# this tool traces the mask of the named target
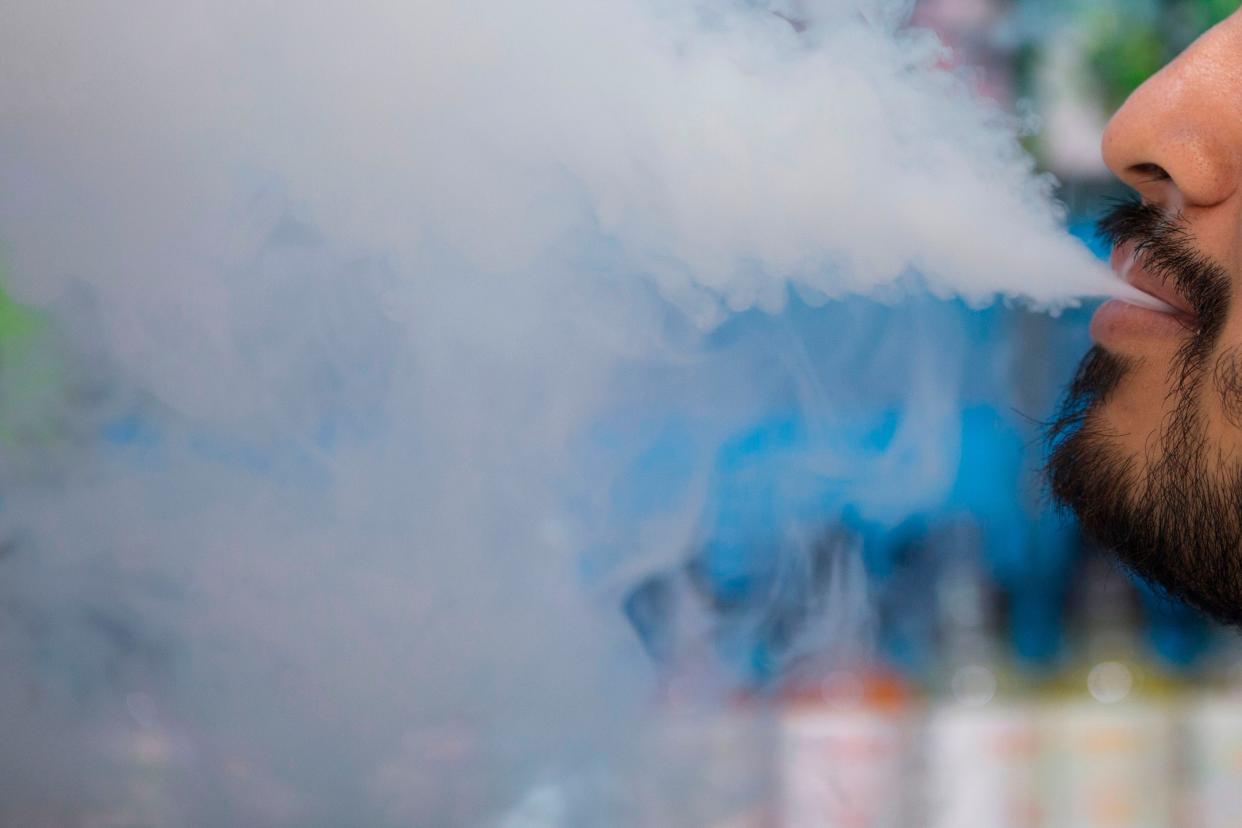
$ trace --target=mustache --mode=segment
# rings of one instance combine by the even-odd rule
[[[1223,323],[1231,292],[1228,272],[1199,249],[1189,226],[1180,214],[1171,214],[1158,206],[1138,199],[1119,200],[1098,220],[1097,232],[1115,248],[1133,243],[1136,257],[1140,259],[1148,273],[1170,285],[1192,305],[1199,319],[1201,336],[1212,337]]]

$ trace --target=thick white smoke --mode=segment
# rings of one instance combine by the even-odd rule
[[[255,2],[89,4],[47,0],[0,9],[0,236],[9,288],[52,320],[43,351],[60,353],[59,396],[26,407],[0,452],[0,814],[6,824],[701,824],[757,791],[633,796],[643,748],[632,738],[659,678],[619,609],[627,590],[649,573],[680,563],[702,534],[714,448],[777,404],[812,412],[819,425],[848,425],[866,404],[898,406],[904,414],[882,457],[822,446],[789,491],[835,479],[870,520],[893,521],[941,496],[957,462],[952,423],[965,343],[919,337],[944,309],[936,302],[826,307],[817,339],[775,320],[735,328],[738,314],[861,294],[892,300],[923,289],[978,305],[1008,295],[1055,307],[1117,288],[1058,227],[1059,211],[999,111],[973,97],[931,34],[901,29],[909,3],[873,0],[771,3],[622,0]],[[685,430],[676,483],[656,506],[628,509],[625,477],[672,421]],[[834,600],[836,638],[852,636],[858,589]],[[811,529],[788,514],[790,538]]]

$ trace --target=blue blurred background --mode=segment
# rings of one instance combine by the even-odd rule
[[[823,526],[826,534],[845,533],[861,548],[870,592],[880,610],[875,620],[878,649],[889,664],[917,681],[936,671],[938,645],[935,589],[918,590],[942,577],[945,527],[970,526],[964,554],[987,595],[998,637],[1031,681],[1061,668],[1075,653],[1075,629],[1087,623],[1074,593],[1082,587],[1084,569],[1097,554],[1080,536],[1071,518],[1051,505],[1039,473],[1046,449],[1040,431],[1089,342],[1086,330],[1093,305],[1051,317],[1001,305],[980,311],[958,303],[888,307],[854,298],[815,310],[795,300],[778,323],[758,311],[732,319],[715,337],[722,342],[767,328],[795,330],[817,360],[855,338],[843,333],[866,317],[884,317],[890,326],[925,325],[931,341],[965,339],[964,391],[948,432],[926,434],[926,440],[960,445],[960,460],[946,493],[898,522],[870,519],[849,496],[858,486],[791,485],[819,449],[851,453],[859,467],[871,467],[890,451],[903,414],[899,406],[876,405],[877,394],[830,425],[811,424],[798,408],[772,410],[716,446],[697,445],[694,423],[654,423],[629,477],[617,482],[613,500],[620,520],[642,520],[668,505],[688,483],[693,458],[706,450],[716,457],[700,547],[692,551],[687,572],[701,598],[722,618],[716,645],[758,686],[780,679],[799,655],[789,652],[814,599],[802,579],[783,577],[788,558],[778,551],[788,523]],[[917,6],[913,21],[936,30],[982,91],[1028,124],[1028,149],[1060,183],[1069,229],[1103,259],[1110,251],[1095,231],[1095,221],[1111,199],[1126,195],[1099,160],[1098,140],[1109,115],[1134,88],[1208,27],[1236,9],[1232,2],[1002,2],[998,0],[923,0]],[[1131,584],[1137,655],[1156,668],[1192,680],[1215,637],[1208,624],[1189,609],[1136,582]],[[656,656],[667,651],[678,573],[644,583],[626,605],[637,628]],[[864,373],[873,361],[864,347],[832,386],[856,388],[874,381]],[[902,486],[900,475],[877,485]]]
[[[619,527],[615,545],[581,550],[579,575],[587,585],[626,584],[615,601],[661,676],[671,705],[704,662],[726,665],[745,705],[761,699],[790,714],[777,763],[786,769],[770,810],[795,825],[1095,826],[1228,825],[1242,810],[1242,657],[1234,636],[1115,569],[1049,501],[1040,472],[1046,453],[1041,430],[1088,345],[1089,305],[1050,315],[1001,304],[982,309],[928,297],[892,303],[858,297],[815,306],[794,297],[778,318],[756,309],[733,316],[709,335],[708,351],[741,354],[772,381],[761,410],[724,399],[718,411],[663,405],[604,416],[581,436],[577,456],[632,457],[598,502],[576,509],[590,520]],[[1059,183],[1069,231],[1106,257],[1093,223],[1108,201],[1124,194],[1099,161],[1098,140],[1108,116],[1133,88],[1238,4],[1223,0],[920,0],[913,22],[936,30],[978,88],[1026,126],[1028,150]],[[0,365],[26,366],[0,397],[0,440],[55,444],[58,423],[45,422],[40,433],[14,433],[20,412],[57,385],[56,355],[41,353],[43,318],[0,295]],[[693,543],[633,578],[616,578],[628,529],[683,512],[701,502]],[[884,354],[893,330],[917,330],[919,342],[945,349],[901,376],[875,369],[921,356]],[[204,436],[193,450],[262,474],[277,464],[268,455]],[[122,416],[104,425],[102,440],[139,451],[160,439],[154,424]],[[798,781],[828,767],[850,769],[847,794]],[[923,417],[918,379],[953,386],[957,393],[929,395],[936,417]],[[325,422],[317,447],[331,452],[340,432]],[[916,818],[928,796],[937,799],[936,820]],[[955,468],[938,468],[931,458],[955,457]],[[646,387],[676,386],[674,372]],[[755,815],[731,825],[774,824]],[[516,817],[504,825],[554,824]],[[705,482],[695,477],[706,457],[710,471]],[[845,720],[828,714],[843,705],[851,711]],[[866,606],[840,606],[860,593]],[[910,769],[917,755],[932,768]],[[838,465],[823,474],[822,457]],[[949,363],[956,377],[937,376]]]

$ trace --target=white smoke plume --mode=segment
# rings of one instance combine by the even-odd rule
[[[930,33],[902,28],[910,4],[888,0],[789,2],[598,0],[102,3],[45,0],[0,8],[0,236],[8,289],[50,319],[42,351],[59,353],[58,393],[23,408],[0,454],[0,822],[39,825],[474,825],[699,824],[761,795],[762,778],[695,800],[685,783],[637,802],[638,730],[660,678],[619,609],[627,589],[701,543],[714,449],[777,403],[813,413],[819,428],[849,424],[869,404],[901,407],[895,435],[878,457],[840,445],[813,451],[790,493],[833,479],[868,519],[891,523],[941,497],[957,460],[952,425],[966,342],[920,337],[946,310],[920,293],[982,305],[1006,296],[1055,308],[1120,289],[1059,227],[1060,211],[999,110],[973,96]],[[668,428],[681,428],[677,484],[640,509],[626,508],[626,475]],[[746,310],[780,313],[791,302],[825,307],[809,333],[776,317],[731,329]],[[833,599],[836,638],[850,637],[862,587]],[[903,304],[897,309],[830,301],[853,293]],[[792,539],[814,522],[784,515]]]

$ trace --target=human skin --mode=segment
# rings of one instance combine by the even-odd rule
[[[1184,53],[1136,90],[1108,123],[1101,149],[1109,169],[1145,201],[1180,219],[1195,249],[1228,273],[1232,296],[1242,295],[1242,14],[1241,10],[1199,38]],[[1147,271],[1141,264],[1131,266],[1132,248],[1114,250],[1113,266],[1143,289],[1188,312],[1178,318],[1116,302],[1106,303],[1092,320],[1091,337],[1107,351],[1132,361],[1132,368],[1096,414],[1116,445],[1140,473],[1157,463],[1167,448],[1159,438],[1186,390],[1180,387],[1176,358],[1179,350],[1195,332],[1194,312],[1173,283]],[[1236,468],[1242,457],[1242,302],[1230,302],[1221,332],[1205,362],[1207,380],[1191,390],[1210,447],[1209,466],[1217,469]]]

